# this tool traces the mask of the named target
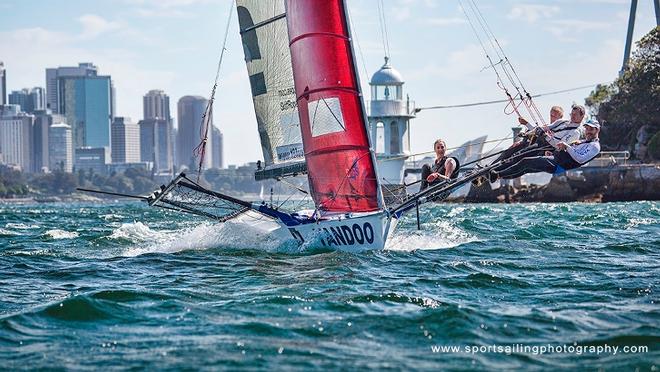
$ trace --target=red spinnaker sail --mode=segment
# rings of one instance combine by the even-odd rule
[[[369,139],[365,124],[365,117],[350,40],[345,5],[342,0],[286,0],[286,8],[293,72],[311,194],[318,208],[326,211],[349,212],[364,212],[378,210],[378,185],[373,158],[369,148]]]

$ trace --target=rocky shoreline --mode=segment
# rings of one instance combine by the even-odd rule
[[[447,202],[486,203],[527,202],[606,202],[652,200],[660,200],[660,164],[635,164],[633,165],[616,165],[601,167],[585,167],[570,171],[563,174],[553,176],[549,183],[541,186],[535,185],[522,185],[514,186],[515,182],[503,183],[499,181],[493,184],[485,183],[478,187],[472,186],[466,197],[448,198]]]

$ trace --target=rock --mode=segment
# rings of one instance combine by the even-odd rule
[[[478,186],[471,184],[470,189],[468,193],[464,198],[464,202],[471,203],[493,203],[498,201],[497,196],[497,192],[492,189],[490,183],[487,181]]]
[[[544,202],[568,202],[577,200],[577,195],[576,191],[572,189],[565,175],[555,175],[546,186],[542,198]]]

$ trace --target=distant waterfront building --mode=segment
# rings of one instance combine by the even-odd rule
[[[63,77],[74,77],[97,76],[98,72],[98,68],[91,63],[79,63],[78,67],[69,67],[47,68],[46,71],[46,93],[47,97],[46,100],[47,108],[51,109],[55,113],[59,113],[58,92],[59,94],[58,82],[58,78]]]
[[[173,164],[172,162],[173,167],[178,164],[176,159],[178,159],[177,141],[178,137],[178,129],[172,125],[171,129],[170,142],[172,145],[172,158]]]
[[[213,126],[212,131],[213,129],[212,148],[212,164],[214,168],[223,168],[223,135],[221,131],[217,127]]]
[[[60,121],[61,122],[54,122],[49,128],[48,134],[49,140],[49,168],[51,171],[60,170],[67,173],[71,173],[73,170],[73,154],[72,131],[70,126],[65,123]],[[56,116],[57,119],[62,117]]]
[[[31,148],[33,161],[32,168],[33,172],[47,172],[50,168],[49,134],[50,126],[55,122],[59,123],[63,121],[59,115],[53,115],[50,110],[38,110],[34,112],[35,118],[33,130],[32,144]]]
[[[34,116],[21,112],[19,105],[2,105],[0,108],[0,153],[2,153],[3,163],[12,166],[18,167],[25,172],[32,172],[31,144],[33,132]]]
[[[171,121],[157,118],[143,119],[139,122],[140,134],[140,158],[142,162],[149,162],[153,163],[153,169],[155,174],[172,174],[173,164],[173,160],[171,136]]]
[[[110,127],[113,116],[112,85],[110,76],[68,76],[66,77],[58,77],[57,81],[59,106],[57,112],[64,116],[67,122],[72,128],[74,145],[75,149],[82,147],[110,147]]]
[[[140,155],[142,162],[152,162],[154,173],[160,175],[171,175],[174,161],[173,130],[172,118],[170,112],[170,102],[169,97],[163,90],[150,90],[143,98],[143,120],[139,121],[140,131]]]
[[[26,111],[29,93],[29,89],[23,89],[19,91],[12,91],[8,96],[8,101],[10,105],[16,105],[20,106],[20,110],[24,112]]]
[[[9,104],[21,105],[21,111],[28,113],[33,113],[37,111],[41,111],[46,109],[45,93],[45,89],[40,87],[35,87],[31,89],[32,90],[25,88],[19,91],[12,91],[9,95]]]
[[[74,156],[75,160],[75,167],[76,171],[82,170],[83,171],[87,171],[91,170],[96,173],[103,174],[107,174],[108,166],[110,162],[110,149],[107,147],[83,147],[81,148],[76,148]]]
[[[112,136],[111,144],[112,142],[111,151],[112,163],[136,163],[140,162],[140,133],[139,126],[131,121],[131,119],[127,117],[116,117],[112,123],[111,132]]]
[[[40,87],[33,87],[30,92],[30,99],[32,106],[32,112],[37,111],[46,110],[46,93],[44,88]]]
[[[170,103],[169,96],[165,94],[163,90],[150,90],[143,98],[143,119],[162,119],[171,120],[170,109]]]
[[[178,123],[177,152],[178,156],[177,163],[178,167],[185,166],[191,169],[197,169],[197,160],[193,152],[201,141],[200,135],[203,122],[202,118],[206,109],[208,101],[204,97],[198,96],[183,96],[178,103]],[[205,169],[211,168],[212,164],[212,132],[209,127],[208,139],[203,167]],[[213,126],[212,115],[209,119],[209,125]]]
[[[7,103],[7,95],[6,76],[6,69],[5,71],[4,63],[0,61],[0,105],[6,105]]]

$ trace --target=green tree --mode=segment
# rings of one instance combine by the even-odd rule
[[[644,136],[646,142],[657,134],[660,128],[660,27],[655,27],[637,43],[637,48],[630,60],[627,68],[621,76],[608,86],[598,85],[585,100],[586,105],[595,113],[603,125],[601,133],[601,143],[606,150],[629,150],[636,156],[644,154],[635,154],[635,149],[648,143],[638,143],[638,133],[643,126],[648,135]]]

